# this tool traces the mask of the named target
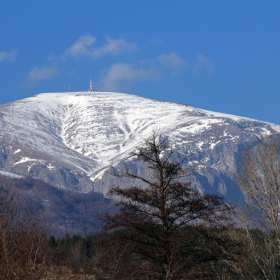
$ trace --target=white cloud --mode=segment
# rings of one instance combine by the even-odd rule
[[[65,55],[74,56],[87,55],[91,54],[90,53],[89,47],[96,41],[96,38],[89,34],[85,35],[84,35],[78,38],[76,42],[69,48],[66,51]]]
[[[126,42],[124,38],[117,39],[113,39],[109,37],[106,38],[107,44],[106,42],[103,46],[95,48],[91,46],[96,42],[96,38],[91,35],[91,34],[80,36],[77,40],[71,47],[67,49],[63,57],[64,58],[71,56],[77,57],[78,56],[92,56],[93,58],[97,58],[105,55],[108,54],[116,55],[117,54],[128,51],[133,51],[137,49],[136,45],[134,43],[130,43]]]
[[[158,62],[162,65],[160,66],[176,69],[174,68],[178,68],[185,67],[187,64],[185,60],[177,55],[178,54],[171,52],[173,53],[168,54],[164,54],[157,57]]]
[[[137,49],[136,45],[133,43],[127,43],[124,38],[116,39],[117,40],[107,37],[106,40],[108,42],[101,47],[97,48],[92,51],[92,56],[96,58],[102,56],[106,54],[111,54],[115,55],[126,51],[133,51]]]
[[[28,76],[29,80],[30,81],[34,84],[35,83],[39,82],[39,81],[48,79],[52,77],[53,76],[58,73],[58,70],[54,67],[46,67],[38,68],[40,67],[35,67],[30,71]]]
[[[168,54],[163,54],[159,56],[153,60],[145,60],[140,63],[140,67],[134,64],[122,63],[118,63],[114,64],[108,69],[100,83],[100,87],[104,90],[109,91],[118,91],[122,89],[132,85],[136,81],[155,81],[161,78],[166,74],[163,68],[172,69],[172,70],[181,68],[187,66],[187,62],[183,58],[179,57],[176,53],[172,53]]]
[[[131,83],[138,80],[154,80],[159,78],[161,74],[160,73],[160,72],[153,68],[147,69],[137,69],[134,65],[130,64],[122,63],[117,63],[113,65],[112,65],[103,78],[101,82],[101,87],[103,90],[110,91],[118,91],[123,83]]]
[[[15,50],[13,50],[10,52],[0,52],[0,62],[5,60],[9,60],[12,61],[16,59],[17,55],[17,50],[13,49]]]
[[[204,54],[199,54],[197,58],[197,62],[196,62],[194,67],[194,71],[197,72],[201,69],[205,69],[210,73],[212,73],[214,71],[215,67],[214,63],[207,58]]]

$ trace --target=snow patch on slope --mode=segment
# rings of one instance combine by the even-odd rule
[[[167,102],[162,102],[127,94],[107,92],[72,92],[70,93],[44,93],[23,100],[0,106],[1,111],[4,117],[0,118],[0,124],[3,129],[0,132],[0,140],[9,136],[9,141],[15,141],[23,146],[38,152],[38,158],[32,157],[22,157],[15,165],[28,162],[32,162],[31,168],[33,164],[50,162],[40,158],[41,154],[79,169],[89,175],[95,173],[95,179],[102,177],[105,169],[127,158],[132,150],[150,136],[154,129],[159,129],[161,133],[169,136],[171,141],[180,149],[187,146],[200,150],[207,149],[213,150],[215,146],[220,145],[229,140],[239,141],[238,131],[243,130],[254,135],[262,134],[266,135],[274,131],[280,132],[280,126],[241,117],[199,109],[186,105]],[[54,165],[47,164],[48,170],[54,170]],[[22,149],[17,149],[14,154],[20,153]]]
[[[24,177],[13,173],[4,171],[0,171],[0,174],[8,177],[15,178],[22,178]]]
[[[22,157],[19,161],[14,164],[15,165],[16,165],[30,161],[35,162],[43,163],[44,161],[43,160],[33,159],[26,157]]]

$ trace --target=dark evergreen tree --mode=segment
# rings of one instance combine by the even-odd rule
[[[146,187],[134,186],[124,189],[117,187],[110,190],[109,195],[117,196],[119,200],[120,212],[113,215],[107,213],[102,217],[105,231],[114,231],[115,241],[123,242],[128,249],[123,259],[128,263],[126,269],[134,263],[133,273],[149,275],[150,279],[174,279],[178,277],[186,277],[191,278],[203,265],[212,261],[233,260],[233,248],[237,246],[225,233],[228,222],[228,216],[232,209],[230,205],[224,203],[222,198],[217,195],[203,195],[193,188],[190,182],[183,182],[179,179],[189,174],[192,167],[186,169],[184,164],[187,159],[176,160],[175,153],[167,138],[163,139],[154,133],[153,136],[145,141],[144,145],[131,154],[143,162],[149,172],[149,177],[144,177],[128,169],[121,176],[137,179],[146,184]]]

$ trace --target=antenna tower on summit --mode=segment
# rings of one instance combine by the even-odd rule
[[[93,89],[92,78],[90,76],[90,90],[88,91],[93,92],[94,90]]]

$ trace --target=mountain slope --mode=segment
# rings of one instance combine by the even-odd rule
[[[130,182],[116,178],[106,172],[110,167],[111,172],[115,172],[127,165],[141,172],[145,172],[135,159],[129,159],[129,153],[151,134],[154,129],[159,129],[162,134],[168,136],[177,150],[179,157],[191,153],[193,162],[197,164],[196,175],[191,179],[197,188],[205,192],[216,192],[228,196],[235,195],[234,185],[232,178],[235,168],[236,159],[240,151],[257,140],[260,136],[275,132],[280,132],[280,126],[251,119],[198,109],[187,105],[156,101],[128,94],[104,92],[78,92],[74,93],[49,93],[43,94],[0,106],[0,146],[0,167],[4,171],[10,172],[20,175],[29,175],[62,188],[68,188],[85,192],[94,190],[105,194],[109,188],[115,185],[121,185],[125,187]]]

